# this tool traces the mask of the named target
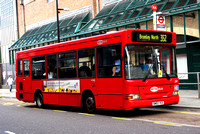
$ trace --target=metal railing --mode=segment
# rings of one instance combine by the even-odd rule
[[[198,89],[198,97],[200,100],[200,72],[191,72],[187,73],[179,73],[177,74],[182,74],[191,75],[189,74],[194,75],[196,75],[197,81],[196,83],[180,83],[179,81],[179,85],[197,85]],[[189,79],[188,78],[188,80],[189,80]]]

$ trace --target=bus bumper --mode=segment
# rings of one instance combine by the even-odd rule
[[[165,105],[174,104],[178,104],[179,102],[179,96],[173,96],[171,97],[166,98],[162,98],[147,100],[125,100],[124,106],[124,110],[131,110],[135,108],[150,107]]]
[[[20,98],[20,94],[17,90],[16,92],[16,98],[21,101],[22,101],[22,98]]]

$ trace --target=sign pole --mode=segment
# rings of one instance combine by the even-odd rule
[[[157,30],[157,21],[156,17],[157,5],[155,4],[152,5],[153,15],[153,26],[154,30]]]

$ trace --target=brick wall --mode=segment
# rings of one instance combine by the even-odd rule
[[[199,38],[199,32],[198,15],[197,11],[193,12],[190,12],[186,13],[185,21],[186,25],[186,34],[192,36]],[[181,16],[173,16],[173,26],[174,32],[176,32],[178,34],[184,34],[184,24],[183,17]]]
[[[47,0],[35,0],[28,3],[25,5],[20,5],[20,3],[18,0],[18,12],[19,30],[19,35],[20,37],[25,33],[23,32],[27,30],[24,30],[24,19],[25,21],[25,26],[28,26],[45,20],[56,17],[56,4],[55,0],[52,2],[48,3]],[[96,0],[58,0],[59,4],[58,7],[61,8],[69,8],[70,10],[71,11],[79,9],[94,4],[93,10],[96,5]],[[61,10],[60,15],[68,13],[66,11],[62,11]],[[94,9],[93,12],[94,15],[96,12]],[[23,13],[23,8],[24,10],[24,16]],[[25,15],[25,19],[24,17]]]
[[[28,3],[23,7],[18,0],[18,7],[19,33],[20,37],[23,35],[26,30],[26,28],[24,31],[24,19],[25,21],[25,27],[29,26],[42,21],[52,18],[56,17],[55,2],[55,0],[52,2],[48,3],[47,0],[30,0],[30,3]],[[92,5],[92,17],[95,17],[98,12],[98,6],[100,11],[101,10],[106,2],[110,1],[112,2],[113,0],[63,0],[59,0],[59,8],[69,8],[70,10],[71,11],[79,9],[88,6]],[[187,34],[192,36],[199,37],[198,24],[198,16],[197,12],[191,12],[195,15],[194,19],[193,17],[186,17],[186,24],[187,28],[186,30]],[[184,32],[183,21],[183,17],[181,16],[173,16],[173,20],[174,32],[176,32],[179,34],[183,34]],[[166,30],[170,32],[170,24],[169,17],[166,17]],[[147,21],[148,29],[153,29],[153,26],[152,21]],[[60,15],[68,13],[65,11],[61,11]],[[187,13],[186,15],[191,15],[191,13]],[[23,13],[23,8],[24,10],[24,16]],[[97,5],[99,2],[99,6]],[[22,17],[25,16],[25,18]]]

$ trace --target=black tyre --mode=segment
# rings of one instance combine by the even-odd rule
[[[43,97],[41,93],[39,93],[38,95],[37,93],[36,100],[36,106],[39,108],[43,107]]]
[[[84,111],[88,113],[94,113],[96,109],[94,97],[93,96],[89,96],[85,98],[84,101],[84,106],[83,104],[84,108]]]

